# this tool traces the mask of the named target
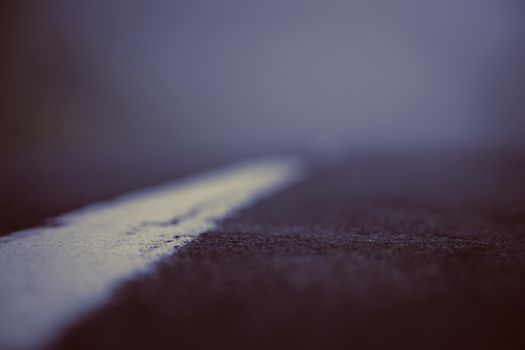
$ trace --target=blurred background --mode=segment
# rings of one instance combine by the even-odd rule
[[[0,87],[1,233],[40,223],[42,219],[81,205],[246,156],[279,153],[302,153],[321,160],[350,155],[381,154],[473,154],[520,157],[525,153],[525,3],[520,0],[156,0],[109,0],[71,1],[3,0],[0,5]]]

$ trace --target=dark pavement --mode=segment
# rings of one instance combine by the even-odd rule
[[[67,330],[53,349],[234,349],[256,349],[403,348],[436,349],[451,348],[524,349],[525,345],[525,169],[523,162],[505,158],[410,158],[373,157],[348,159],[333,165],[316,167],[306,181],[254,206],[223,222],[219,229],[204,234],[160,263],[154,273],[140,276],[122,287],[112,301]]]

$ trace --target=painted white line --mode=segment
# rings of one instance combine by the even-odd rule
[[[64,326],[77,319],[84,313],[108,299],[112,291],[126,279],[152,266],[153,262],[192,240],[199,234],[213,228],[217,222],[235,211],[251,204],[300,179],[302,175],[302,168],[299,159],[279,157],[255,160],[236,164],[192,178],[130,194],[105,203],[94,205],[60,216],[57,220],[60,226],[39,228],[21,231],[0,239],[0,349],[19,349],[40,347],[56,337]]]

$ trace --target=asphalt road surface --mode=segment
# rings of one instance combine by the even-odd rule
[[[362,157],[343,160],[327,165],[313,166],[304,180],[235,214],[159,261],[154,270],[140,275],[120,287],[109,301],[65,328],[49,349],[350,349],[440,349],[447,348],[470,349],[525,349],[525,168],[520,160],[503,158],[449,157]]]

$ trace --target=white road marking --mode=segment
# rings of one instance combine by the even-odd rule
[[[138,272],[143,272],[159,259],[192,240],[202,232],[212,229],[217,222],[233,212],[249,205],[300,179],[303,173],[300,160],[280,157],[255,160],[240,163],[188,179],[126,195],[111,201],[91,206],[57,217],[58,227],[42,227],[18,232],[0,239],[0,349],[20,349],[40,347],[53,340],[64,326],[77,319],[92,308],[107,300],[118,285]]]

